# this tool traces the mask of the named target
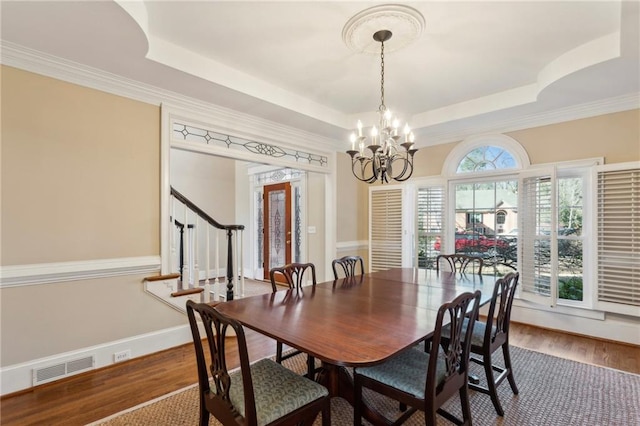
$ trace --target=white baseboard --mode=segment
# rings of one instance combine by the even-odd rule
[[[95,356],[94,370],[114,364],[114,353],[129,350],[131,351],[131,359],[143,356],[192,342],[191,332],[188,325],[183,325],[107,343],[74,351],[59,354],[48,357],[9,366],[0,369],[0,395],[5,395],[27,389],[32,387],[32,380],[33,370],[42,368],[75,359],[90,356]]]
[[[627,321],[609,316],[606,316],[601,319],[553,312],[546,312],[541,310],[528,307],[518,306],[514,303],[511,319],[516,322],[527,324],[534,326],[598,338],[626,343],[640,346],[640,340],[639,323],[637,319],[631,318]]]

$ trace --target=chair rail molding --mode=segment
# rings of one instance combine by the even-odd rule
[[[146,256],[142,257],[134,257],[78,261],[35,264],[13,265],[0,267],[0,288],[54,283],[128,275],[157,273],[160,269],[160,256]]]

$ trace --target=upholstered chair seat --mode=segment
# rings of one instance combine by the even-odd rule
[[[258,426],[267,425],[312,402],[328,396],[328,392],[326,388],[310,380],[301,380],[301,376],[273,361],[268,359],[264,359],[250,365],[251,374],[253,385],[257,420]],[[244,418],[246,409],[244,405],[245,395],[240,370],[230,374],[231,384],[229,396],[233,405]]]

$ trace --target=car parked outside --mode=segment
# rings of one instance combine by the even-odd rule
[[[509,245],[509,242],[499,238],[488,237],[484,235],[472,232],[455,232],[455,253],[482,253],[492,251],[508,249]],[[440,252],[441,246],[441,241],[439,236],[434,243],[433,249]]]

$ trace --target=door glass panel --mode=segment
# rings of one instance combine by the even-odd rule
[[[287,247],[285,243],[286,239],[286,222],[286,214],[285,205],[286,195],[284,190],[278,190],[269,192],[269,242],[270,246],[269,255],[269,270],[274,267],[281,266],[286,264],[286,251]]]
[[[256,192],[256,200],[257,212],[256,216],[257,224],[257,233],[256,237],[257,241],[257,263],[261,268],[264,261],[263,257],[264,251],[264,233],[263,210],[263,205],[262,200],[263,194],[261,190]]]
[[[583,234],[582,230],[583,214],[583,179],[579,177],[563,177],[558,179],[558,218],[557,222],[558,230],[558,299],[583,301]]]
[[[301,254],[302,250],[302,225],[301,202],[301,194],[300,187],[296,186],[294,189],[294,212],[295,234],[294,258],[294,262],[302,263],[302,258]]]

